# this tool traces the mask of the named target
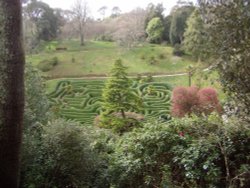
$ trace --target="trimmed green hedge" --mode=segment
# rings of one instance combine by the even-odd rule
[[[59,115],[65,118],[75,120],[80,122],[84,124],[92,124],[94,119],[101,111],[101,102],[102,90],[104,86],[104,81],[100,80],[62,80],[64,81],[59,81],[55,89],[49,96],[53,105],[56,105],[59,109]],[[134,81],[132,85],[133,90],[137,94],[142,98],[143,104],[143,108],[141,113],[144,114],[146,119],[156,118],[159,119],[160,117],[169,115],[170,107],[171,90],[171,86],[165,83],[161,83],[155,82],[142,84]]]

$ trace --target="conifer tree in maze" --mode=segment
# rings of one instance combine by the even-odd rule
[[[20,150],[23,115],[24,103],[24,87],[23,83],[24,55],[22,46],[21,19],[21,0],[0,0],[0,78],[0,90],[1,88],[0,97],[0,187],[5,188],[18,188],[19,163],[19,154]]]
[[[120,134],[130,130],[134,127],[139,125],[139,120],[136,116],[138,115],[131,112],[138,112],[140,107],[141,101],[137,94],[132,89],[132,82],[128,79],[126,71],[127,68],[123,66],[121,60],[117,60],[114,65],[111,71],[110,78],[107,82],[104,88],[102,98],[103,101],[102,106],[103,111],[100,116],[100,120],[97,124],[102,127],[106,128],[110,128],[114,131]]]
[[[103,101],[104,101],[103,105],[104,113],[108,115],[109,114],[116,112],[117,113],[121,113],[122,117],[125,119],[126,117],[125,112],[128,111],[138,111],[139,109],[139,105],[140,101],[138,97],[135,93],[132,92],[131,87],[131,82],[127,76],[126,70],[127,68],[126,67],[122,65],[122,61],[121,60],[117,60],[114,65],[114,66],[111,71],[111,77],[107,82],[103,91]]]

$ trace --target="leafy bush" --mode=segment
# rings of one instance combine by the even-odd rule
[[[166,58],[164,54],[162,53],[158,55],[158,58],[161,59],[161,60]]]
[[[177,87],[173,90],[172,99],[172,109],[171,111],[173,116],[182,117],[186,115],[186,114],[190,115],[191,113],[195,111],[195,110],[198,105],[198,98],[197,94],[198,92],[198,88],[193,86],[194,87]]]
[[[155,65],[157,62],[156,58],[154,57],[156,56],[151,56],[149,60],[149,62],[151,65]]]
[[[109,42],[113,42],[114,40],[112,36],[108,34],[104,34],[98,37],[97,38],[98,41],[104,41]]]
[[[111,181],[114,187],[125,188],[129,187],[134,188],[159,187],[163,187],[163,182],[162,182],[164,175],[163,176],[164,169],[168,168],[168,163],[170,163],[172,155],[170,151],[171,147],[175,145],[179,142],[181,142],[181,138],[177,134],[173,134],[169,133],[167,125],[156,123],[147,123],[141,128],[135,129],[131,132],[124,134],[119,141],[114,144],[114,151],[111,156],[109,170],[111,178]]]
[[[218,95],[215,89],[211,88],[204,88],[199,90],[197,87],[193,86],[191,87],[177,87],[173,90],[172,105],[172,115],[176,117],[182,117],[186,115],[191,115],[189,114],[194,113],[198,115],[202,115],[202,114],[206,115],[210,114],[215,111],[219,113],[220,113],[222,108],[221,107],[219,103],[218,96]]]
[[[163,24],[160,18],[158,17],[154,17],[156,18],[151,19],[148,24],[146,30],[148,37],[148,41],[152,43],[160,43],[162,40],[164,28]]]
[[[126,118],[124,118],[119,114],[113,114],[108,116],[102,115],[101,120],[98,117],[95,122],[99,127],[111,129],[115,132],[121,134],[122,134],[125,132],[130,131],[134,128],[140,126],[140,121],[144,120],[143,116],[135,113],[129,112],[125,112]]]
[[[133,188],[160,187],[192,187],[196,188],[203,187],[237,187],[240,181],[239,177],[246,177],[242,181],[242,187],[247,187],[250,182],[247,178],[250,172],[249,164],[250,156],[250,149],[249,145],[250,141],[250,128],[248,124],[231,119],[225,124],[217,115],[212,115],[207,118],[202,118],[195,116],[191,118],[175,119],[166,123],[153,122],[145,124],[143,127],[135,129],[131,132],[126,133],[113,143],[113,151],[110,155],[110,160],[109,171],[113,187],[121,188],[129,187]],[[239,181],[234,184],[234,180]]]
[[[74,56],[72,56],[71,61],[73,64],[74,62],[75,64],[76,60]]]
[[[35,128],[35,126],[41,123],[46,123],[48,119],[49,115],[48,116],[49,106],[49,100],[46,95],[45,92],[45,86],[43,83],[44,80],[41,76],[40,71],[34,68],[31,64],[27,63],[25,66],[25,103],[24,124],[24,131],[28,131]]]
[[[199,102],[199,111],[207,115],[213,112],[214,111],[221,112],[222,110],[222,109],[219,103],[218,96],[218,95],[215,89],[211,88],[204,88],[200,90],[199,90],[198,94]]]
[[[146,57],[143,53],[140,58],[143,60],[147,59],[146,58]]]
[[[250,149],[249,145],[250,141],[250,128],[249,124],[238,119],[228,119],[226,124],[221,118],[216,115],[212,115],[207,118],[194,117],[183,120],[175,120],[175,126],[176,131],[181,132],[184,139],[189,140],[186,145],[176,146],[173,148],[174,152],[174,162],[182,167],[185,174],[183,182],[185,182],[191,187],[234,187],[235,183],[232,182],[240,175],[245,175],[249,174],[250,170],[248,165],[250,157],[249,153]],[[249,179],[241,179],[242,183],[240,187],[246,187],[250,183]]]
[[[180,57],[184,55],[185,53],[180,44],[175,44],[174,46],[173,55],[176,56],[180,56]]]
[[[143,82],[149,83],[154,81],[154,79],[152,75],[150,74],[148,74],[146,78],[142,79],[145,81]]]
[[[41,71],[46,72],[50,71],[52,69],[57,65],[58,65],[59,61],[57,57],[53,57],[53,58],[49,60],[45,60],[41,61],[38,65],[38,67]]]
[[[24,142],[22,174],[22,183],[23,187],[91,187],[97,180],[99,164],[98,158],[95,152],[90,149],[90,142],[87,129],[84,129],[75,123],[73,122],[62,120],[55,120],[44,127],[39,141],[31,135],[24,136]],[[32,145],[33,142],[37,144]]]

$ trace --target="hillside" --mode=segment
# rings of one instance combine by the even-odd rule
[[[46,75],[53,78],[72,77],[79,77],[89,75],[93,76],[98,75],[106,75],[111,68],[114,61],[120,57],[123,61],[124,65],[128,67],[128,72],[133,75],[146,73],[157,74],[172,74],[181,72],[185,72],[188,65],[195,64],[188,56],[181,57],[173,56],[172,54],[173,48],[168,46],[145,44],[139,47],[128,50],[117,46],[116,43],[95,41],[87,42],[85,46],[81,47],[78,41],[70,40],[72,41],[64,41],[60,42],[56,41],[44,44],[38,49],[36,54],[28,55],[27,58],[27,62],[31,62],[35,66],[48,68],[45,72]],[[47,67],[46,63],[55,58],[57,62],[51,67]]]

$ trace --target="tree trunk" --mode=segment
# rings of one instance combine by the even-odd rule
[[[192,82],[191,84],[192,80],[192,75],[190,71],[188,74],[189,83],[188,81],[189,88],[190,86],[191,88]]]
[[[80,38],[81,46],[84,46],[84,37],[83,30],[83,26],[80,22]]]
[[[24,106],[24,82],[23,78],[24,66],[24,55],[22,43],[22,34],[21,30],[22,26],[21,13],[21,0],[0,0],[0,91],[0,162],[0,187],[5,188],[17,188],[19,183],[20,148],[21,144],[22,126]]]
[[[84,35],[85,34],[81,33],[81,46],[84,46]]]
[[[126,117],[124,110],[121,110],[121,114],[124,120]]]

